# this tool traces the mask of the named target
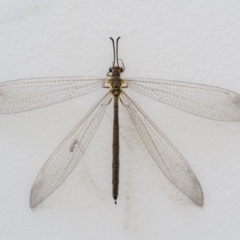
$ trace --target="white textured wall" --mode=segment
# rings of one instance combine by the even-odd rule
[[[108,108],[101,125],[87,151],[76,168],[60,188],[32,211],[29,206],[29,195],[31,187],[42,166],[58,145],[104,92],[100,91],[66,102],[29,112],[0,116],[0,240],[17,239],[29,240],[36,239],[52,240],[79,239],[116,240],[198,239],[212,239],[225,240],[240,239],[240,122],[229,123],[217,122],[197,117],[133,93],[129,90],[129,94],[135,99],[184,156],[196,174],[203,188],[205,199],[204,207],[198,207],[174,187],[164,176],[151,158],[132,124],[127,112],[121,107],[120,117],[121,129],[121,180],[118,204],[114,206],[111,194],[111,172],[112,106]],[[112,47],[109,38],[121,36],[120,45],[120,55],[126,66],[125,77],[147,77],[186,81],[212,85],[229,89],[240,93],[240,1],[234,1],[126,1],[51,1],[27,0],[23,1],[3,0],[0,4],[0,81],[51,76],[97,76],[104,77],[112,61]]]

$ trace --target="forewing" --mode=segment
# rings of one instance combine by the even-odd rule
[[[203,205],[203,195],[201,187],[195,175],[190,167],[187,163],[182,156],[172,144],[158,128],[146,115],[135,102],[131,99],[124,93],[122,93],[122,100],[124,105],[126,106],[132,120],[148,150],[158,166],[163,172],[170,181],[181,191],[185,194],[192,200],[196,203],[201,206]]]
[[[43,107],[74,98],[96,90],[102,88],[104,83],[104,79],[92,77],[54,77],[52,78],[42,78],[30,79],[16,80],[5,82],[0,83],[0,113],[14,113],[32,110],[34,109]]]
[[[67,177],[77,164],[87,148],[87,147],[90,142],[100,123],[106,108],[109,103],[111,99],[111,95],[109,93],[103,97],[92,109],[84,118],[72,131],[66,138],[59,146],[45,164],[41,170],[33,185],[31,192],[30,201],[31,209],[37,205],[58,188]]]
[[[175,81],[150,79],[126,79],[128,86],[133,90],[156,100],[174,107],[199,116],[215,120],[222,121],[240,121],[240,95],[237,94],[228,90],[216,87],[198,84]]]

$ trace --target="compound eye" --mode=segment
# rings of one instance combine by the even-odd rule
[[[121,66],[120,68],[120,72],[123,72],[123,68]]]
[[[109,72],[112,72],[112,68],[109,68]]]

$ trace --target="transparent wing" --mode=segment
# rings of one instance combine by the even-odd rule
[[[192,200],[196,203],[201,206],[203,205],[203,193],[200,185],[195,175],[190,167],[181,155],[177,150],[172,144],[158,128],[146,115],[135,102],[131,99],[124,93],[123,93],[121,98],[129,113],[132,120],[138,131],[149,152],[159,167],[170,181],[181,191],[185,194]]]
[[[67,177],[77,164],[87,148],[90,142],[100,123],[106,108],[109,103],[111,99],[111,96],[108,92],[92,109],[76,127],[72,131],[66,138],[59,146],[45,164],[41,170],[33,185],[31,192],[30,200],[30,204],[31,208],[35,207],[59,187],[62,183]]]
[[[215,120],[222,121],[240,121],[240,95],[225,89],[205,85],[182,82],[176,81],[162,80],[148,79],[126,79],[128,86],[133,90],[161,102],[185,111],[199,116]]]
[[[44,78],[30,79],[16,80],[5,82],[0,83],[0,113],[14,113],[32,110],[38,108],[54,104],[63,101],[74,98],[87,93],[92,92],[103,87],[104,79],[97,78],[93,77],[54,77],[52,78]]]

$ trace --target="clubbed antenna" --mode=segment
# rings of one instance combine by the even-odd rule
[[[116,52],[117,64],[119,68],[118,55],[118,42],[120,38],[121,37],[118,37],[116,43]]]
[[[113,64],[113,68],[115,65],[115,48],[114,41],[112,37],[109,38],[112,40],[113,48],[114,59]]]
[[[113,52],[114,56],[113,67],[115,66],[115,52],[116,52],[117,65],[119,68],[118,55],[118,42],[120,38],[120,37],[117,38],[116,43],[116,50],[115,50],[115,46],[114,41],[112,37],[109,38],[111,39],[113,46]]]

